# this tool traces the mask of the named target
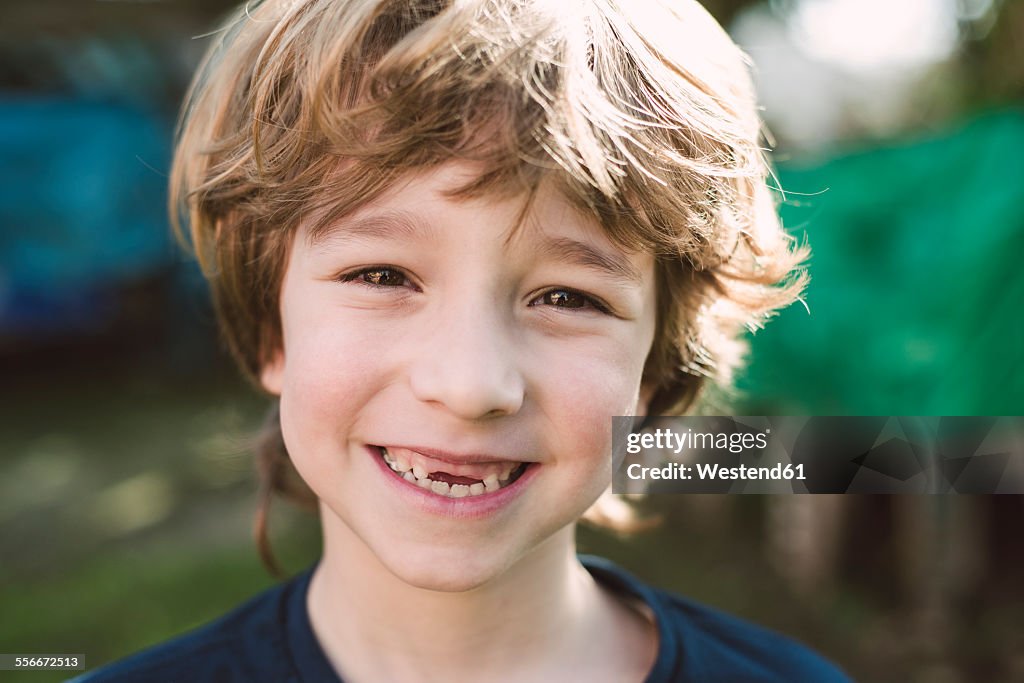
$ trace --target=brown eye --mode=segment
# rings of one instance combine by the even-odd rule
[[[587,307],[590,303],[587,297],[577,292],[570,290],[553,290],[542,295],[541,299],[544,304],[562,308],[570,308],[574,309]]]
[[[568,288],[554,288],[539,295],[529,303],[529,306],[543,306],[566,311],[578,311],[582,314],[593,312],[610,315],[611,311],[604,302],[590,295]]]
[[[406,279],[403,273],[397,270],[389,268],[374,268],[355,273],[356,278],[369,285],[384,287],[400,287],[406,283]]]

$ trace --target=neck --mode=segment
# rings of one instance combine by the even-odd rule
[[[467,591],[445,592],[411,586],[392,574],[352,531],[328,510],[323,510],[324,554],[311,582],[307,603],[312,626],[329,660],[347,683],[358,683],[388,680],[416,681],[425,680],[543,680],[539,673],[565,667],[567,661],[581,661],[567,652],[585,656],[607,632],[609,601],[575,556],[574,525],[561,529],[493,580]]]

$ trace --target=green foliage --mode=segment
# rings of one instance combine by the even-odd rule
[[[241,538],[236,544],[216,552],[171,549],[154,542],[144,551],[129,546],[86,560],[53,577],[7,585],[0,592],[0,604],[4,605],[4,618],[0,622],[0,642],[5,652],[32,653],[83,653],[88,670],[154,644],[220,616],[274,583],[258,562],[253,546]],[[294,570],[307,566],[316,556],[316,539],[308,531],[279,544],[284,565]],[[34,671],[20,674],[27,681],[42,683],[65,680],[69,673]]]
[[[1019,265],[1024,249],[1024,213],[1019,209],[1024,187],[1024,111],[1013,110],[985,115],[946,136],[853,154],[808,165],[789,164],[780,169],[780,180],[788,195],[781,214],[791,233],[805,235],[813,250],[807,303],[810,313],[799,305],[790,308],[753,339],[753,363],[743,385],[749,413],[922,415],[937,414],[1017,415],[1024,392],[1024,317],[1024,276]]]

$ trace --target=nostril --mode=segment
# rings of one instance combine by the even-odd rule
[[[408,366],[409,378],[414,396],[420,401],[439,405],[463,419],[472,420],[514,414],[522,407],[525,384],[521,363],[523,353],[517,338],[518,332],[508,327],[508,321],[494,311],[493,303],[470,290],[465,298],[455,297],[459,301],[440,313],[433,326],[417,338]]]
[[[464,419],[489,418],[514,414],[519,411],[525,398],[522,379],[515,373],[496,368],[474,372],[471,367],[458,368],[449,363],[439,363],[435,368],[421,368],[411,376],[413,394],[419,401],[441,405]]]

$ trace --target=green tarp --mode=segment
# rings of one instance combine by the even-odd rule
[[[810,313],[796,303],[754,337],[751,367],[740,385],[746,394],[744,410],[750,413],[902,415],[945,414],[1021,415],[1024,405],[1024,111],[989,113],[943,136],[851,154],[816,164],[786,164],[778,172],[787,196],[781,211],[787,230],[808,240],[814,252],[809,266],[812,279],[806,298]]]

